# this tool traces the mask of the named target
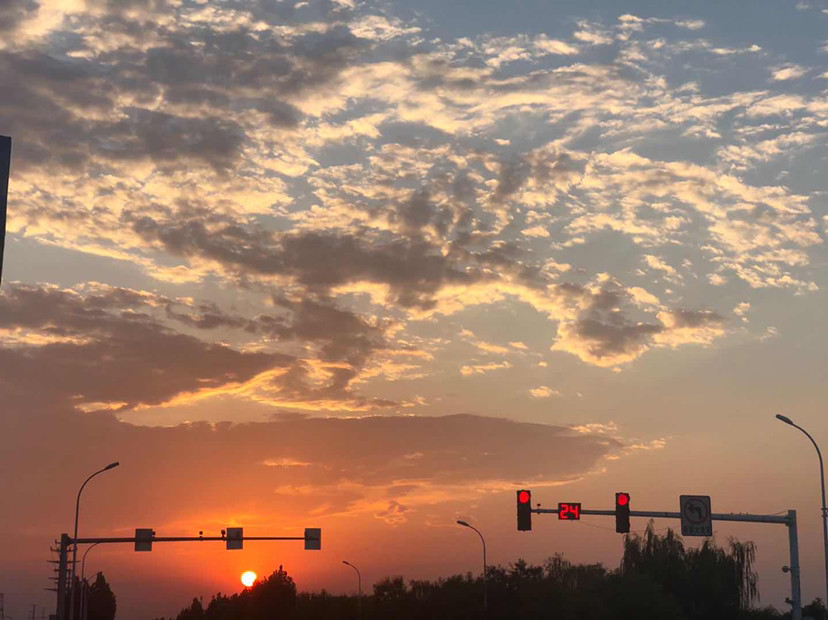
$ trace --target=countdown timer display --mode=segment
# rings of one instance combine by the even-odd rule
[[[558,516],[559,520],[579,520],[581,515],[581,503],[558,503]]]

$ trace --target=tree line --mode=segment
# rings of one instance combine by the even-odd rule
[[[98,571],[95,576],[94,580],[76,577],[72,586],[75,590],[73,598],[71,594],[71,589],[67,592],[65,604],[64,617],[71,617],[89,620],[114,620],[117,607],[116,598],[103,573]],[[69,615],[71,598],[74,600],[74,616]]]
[[[600,564],[575,565],[557,553],[538,566],[520,560],[507,567],[489,567],[485,580],[468,574],[439,579],[406,581],[400,576],[390,576],[373,585],[373,592],[359,601],[356,596],[298,592],[293,580],[282,567],[244,591],[230,595],[215,594],[207,604],[196,598],[172,620],[357,620],[360,610],[362,620],[480,620],[540,620],[552,617],[562,620],[757,620],[791,618],[791,613],[760,605],[757,574],[754,569],[756,547],[752,542],[741,543],[731,538],[723,548],[708,538],[697,548],[685,548],[681,537],[671,530],[662,535],[656,532],[651,523],[642,535],[634,534],[624,536],[624,554],[619,568],[611,570]],[[819,598],[803,609],[803,618],[828,620],[824,603]],[[484,585],[486,593],[485,617],[483,606]]]

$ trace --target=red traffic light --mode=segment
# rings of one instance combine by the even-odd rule
[[[531,490],[517,490],[517,527],[518,531],[527,531],[531,530],[531,515],[532,511],[531,506]]]
[[[615,506],[616,532],[621,533],[629,533],[630,529],[630,494],[626,492],[617,492],[615,495]]]

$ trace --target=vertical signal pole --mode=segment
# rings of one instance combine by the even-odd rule
[[[2,275],[3,259],[6,225],[7,203],[7,197],[9,181],[11,150],[11,138],[6,136],[0,136],[0,282],[2,282]]]
[[[792,620],[802,620],[800,578],[799,556],[798,551],[798,538],[796,510],[788,510],[787,517],[788,519],[786,524],[788,528],[790,553],[791,594]]]
[[[61,537],[59,557],[58,582],[57,589],[57,608],[56,612],[57,620],[66,620],[65,616],[66,608],[66,595],[68,564],[68,551],[71,538],[65,532]]]

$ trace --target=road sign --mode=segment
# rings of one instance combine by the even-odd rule
[[[228,527],[226,531],[226,550],[238,550],[243,549],[243,527],[232,528]]]
[[[680,495],[680,504],[681,532],[682,536],[706,536],[708,537],[713,535],[712,522],[711,501],[709,496]]]
[[[305,550],[321,550],[321,528],[305,528],[304,536],[305,538]]]
[[[152,541],[155,534],[154,530],[150,528],[135,528],[135,539],[134,550],[148,552],[152,551]]]

